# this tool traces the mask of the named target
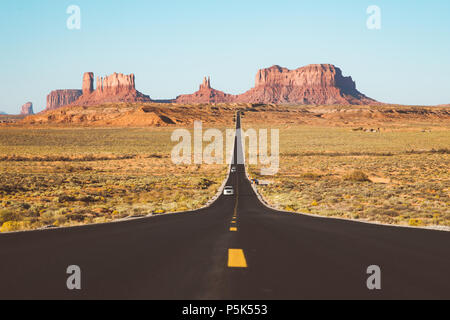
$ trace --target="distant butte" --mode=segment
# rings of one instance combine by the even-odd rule
[[[115,73],[109,76],[97,78],[97,86],[94,91],[94,74],[91,72],[87,72],[83,75],[82,90],[56,90],[51,92],[47,97],[47,106],[44,111],[54,110],[63,106],[71,105],[88,106],[107,103],[122,102],[151,102],[150,97],[143,94],[135,89],[135,74],[127,75]]]
[[[32,102],[28,102],[22,106],[21,109],[21,115],[34,115],[33,106]]]
[[[135,78],[134,74],[126,75],[119,73],[115,73],[109,76],[104,77],[97,77],[97,83],[95,91],[94,88],[94,73],[85,73],[83,77],[82,96],[71,104],[73,105],[86,106],[106,103],[123,102],[151,102],[150,97],[141,93],[135,89]]]
[[[52,91],[48,96],[47,94],[47,105],[45,110],[43,111],[49,111],[57,109],[63,106],[68,105],[77,100],[82,94],[82,90],[74,89],[65,89],[61,90],[56,90]]]
[[[197,104],[204,103],[208,104],[213,103],[221,103],[230,102],[228,103],[234,102],[235,98],[234,96],[211,88],[210,79],[205,77],[202,84],[200,86],[198,91],[193,94],[185,95],[180,95],[172,102],[182,104]]]
[[[359,105],[377,103],[377,101],[367,97],[358,91],[355,83],[351,77],[344,77],[341,70],[333,65],[327,64],[315,64],[292,70],[276,66],[266,69],[259,70],[256,76],[255,87],[243,94],[237,96],[236,102],[284,104],[320,105],[324,104],[329,105],[342,104]]]
[[[352,78],[343,76],[341,69],[331,64],[314,64],[292,70],[275,65],[269,68],[258,70],[254,87],[243,94],[233,95],[211,88],[211,81],[209,77],[205,77],[197,92],[190,94],[183,94],[172,100],[160,100],[156,102],[184,104],[244,103],[276,104],[319,105],[354,105],[379,104],[376,100],[369,98],[356,89],[356,85]],[[60,90],[52,91],[47,97],[47,107],[45,111],[52,110],[67,105],[87,106],[108,103],[127,102],[131,103],[142,102],[152,102],[149,96],[143,94],[135,89],[135,78],[134,74],[127,75],[116,73],[109,76],[97,78],[96,88],[94,88],[94,75],[91,71],[83,74],[82,90]]]
[[[351,77],[344,77],[341,70],[333,65],[327,64],[317,64],[315,65],[310,65],[295,70],[291,70],[277,66],[259,70],[256,76],[255,83],[255,87],[244,93],[239,95],[231,95],[211,88],[209,78],[205,79],[199,90],[193,94],[180,96],[173,102],[180,103],[190,104],[199,103],[248,103],[281,104],[318,105],[325,104],[329,105],[340,104],[360,105],[377,103],[377,101],[367,97],[356,89],[356,85]]]

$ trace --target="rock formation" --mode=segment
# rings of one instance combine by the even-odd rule
[[[199,89],[200,91],[205,90],[211,89],[210,78],[211,77],[204,77],[203,83],[199,86]]]
[[[135,89],[135,78],[134,74],[127,75],[115,73],[109,76],[104,77],[97,77],[97,83],[95,91],[93,87],[94,77],[94,73],[85,73],[83,77],[83,92],[82,97],[70,104],[75,105],[86,106],[106,103],[123,102],[149,102],[151,101],[150,97],[141,93]]]
[[[114,73],[113,75],[107,76],[105,78],[99,77],[97,79],[97,90],[104,93],[108,92],[113,93],[118,93],[122,91],[128,91],[135,90],[135,78],[134,74],[128,75]]]
[[[32,102],[28,102],[22,106],[21,109],[21,115],[34,115],[33,106]]]
[[[94,90],[94,74],[91,72],[86,72],[83,76],[82,91],[83,95],[89,94],[93,92]]]
[[[292,70],[276,66],[265,69],[259,70],[256,76],[255,87],[240,95],[231,95],[215,89],[211,87],[210,77],[205,77],[197,92],[190,94],[181,95],[173,100],[160,100],[159,102],[169,103],[192,104],[235,103],[274,104],[321,105],[351,105],[380,104],[376,101],[367,97],[358,91],[354,82],[351,77],[344,77],[341,70],[333,65],[327,64],[315,64]],[[47,98],[47,106],[46,111],[51,110],[67,105],[89,106],[110,103],[119,103],[152,102],[149,96],[143,94],[136,90],[134,74],[127,75],[115,73],[105,77],[97,77],[96,87],[94,90],[94,75],[91,71],[83,75],[82,90],[57,90],[50,93]]]
[[[181,95],[177,97],[174,101],[175,103],[186,104],[198,104],[203,103],[207,104],[212,103],[223,103],[228,102],[230,103],[234,101],[235,97],[232,95],[211,88],[210,78],[205,77],[202,84],[200,86],[198,91],[193,94],[185,95]]]
[[[256,77],[255,87],[243,94],[236,97],[236,102],[287,104],[306,104],[317,105],[326,104],[330,105],[337,104],[347,104],[358,105],[376,103],[376,101],[367,97],[358,91],[354,82],[351,77],[343,77],[341,69],[329,64],[321,64],[317,65],[310,65],[295,70],[291,70],[277,66],[272,66],[271,68],[259,70]]]
[[[310,65],[294,70],[290,70],[276,65],[266,69],[259,70],[256,76],[255,87],[240,95],[231,95],[211,88],[210,82],[209,78],[205,78],[199,90],[193,94],[180,96],[173,102],[186,104],[193,103],[251,103],[274,104],[291,104],[314,105],[328,104],[329,105],[338,104],[353,105],[376,104],[376,101],[367,97],[358,91],[354,82],[351,77],[343,77],[341,69],[329,64]]]
[[[97,77],[97,88],[94,91],[94,74],[91,72],[87,72],[83,74],[82,86],[82,90],[56,90],[51,92],[47,97],[47,107],[44,111],[54,110],[63,106],[74,105],[86,106],[114,102],[149,102],[151,101],[150,97],[143,94],[135,89],[135,78],[134,74],[126,75],[115,73],[111,75],[103,78]]]
[[[46,111],[53,110],[72,103],[78,99],[82,94],[82,90],[70,89],[66,89],[62,90],[56,90],[51,92],[47,97],[47,106],[45,110],[43,111]]]

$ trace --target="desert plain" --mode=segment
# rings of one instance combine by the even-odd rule
[[[269,205],[280,210],[363,221],[408,226],[430,227],[445,230],[450,230],[450,125],[448,108],[385,106],[342,107],[331,106],[313,107],[287,107],[269,108],[264,112],[247,112],[243,121],[244,128],[278,128],[280,132],[280,164],[278,173],[272,177],[260,176],[261,165],[249,167],[250,178],[268,182],[258,186],[259,191]]]
[[[227,174],[228,164],[176,165],[171,161],[171,151],[175,143],[171,141],[171,133],[178,128],[192,129],[195,120],[201,120],[205,128],[216,128],[223,130],[234,127],[233,116],[238,111],[243,112],[242,124],[244,129],[280,129],[280,164],[278,174],[271,176],[261,176],[258,165],[248,165],[250,178],[267,181],[268,185],[258,185],[258,190],[270,206],[286,211],[407,226],[428,227],[446,230],[450,228],[450,110],[445,107],[416,107],[387,105],[367,106],[284,106],[269,104],[196,104],[112,103],[97,106],[65,107],[5,123],[0,126],[0,231],[6,232],[107,222],[138,217],[188,211],[204,206],[217,192]]]

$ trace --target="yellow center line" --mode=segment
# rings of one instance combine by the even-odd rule
[[[233,268],[247,268],[247,265],[244,253],[242,249],[229,249],[228,254],[228,267]]]
[[[230,231],[232,232],[236,232],[237,230],[237,228],[235,227],[230,227]]]
[[[240,184],[236,183],[236,201],[235,203],[233,215],[236,216],[237,216],[237,211],[239,199],[239,185]],[[237,177],[236,175],[236,179],[237,181]]]
[[[236,221],[233,221],[230,223],[235,224],[236,224]]]

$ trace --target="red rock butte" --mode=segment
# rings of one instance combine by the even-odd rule
[[[182,104],[197,104],[204,103],[208,104],[213,103],[230,103],[234,102],[234,96],[211,88],[210,78],[205,77],[202,84],[200,86],[198,91],[193,94],[183,95],[179,96],[172,102]]]
[[[82,90],[82,94],[91,94],[94,90],[94,73],[92,72],[86,72],[83,76]]]
[[[124,102],[151,102],[150,97],[143,94],[135,89],[135,78],[134,74],[127,75],[115,73],[109,76],[97,78],[97,85],[94,91],[94,75],[92,72],[88,72],[83,75],[82,90],[56,90],[51,92],[47,97],[47,107],[45,111],[56,109],[63,106],[70,105],[87,106],[107,103]]]
[[[378,102],[367,97],[358,91],[354,82],[351,77],[343,77],[341,69],[329,64],[315,64],[293,70],[286,69],[276,65],[266,69],[262,69],[257,72],[255,83],[255,87],[244,93],[239,95],[231,95],[211,88],[210,83],[210,79],[205,79],[199,90],[193,94],[180,96],[173,102],[180,103],[246,103],[279,104],[319,105],[324,104],[332,105],[337,104],[349,104],[353,105],[374,104]]]
[[[236,97],[238,102],[266,103],[281,104],[304,104],[319,105],[326,104],[330,105],[337,104],[353,104],[358,105],[376,103],[376,101],[365,96],[356,89],[356,85],[351,77],[344,77],[341,70],[333,65],[327,64],[318,64],[314,65],[309,65],[295,70],[291,70],[277,66],[272,66],[271,68],[259,70],[256,76],[255,87],[243,94]]]
[[[33,106],[32,102],[28,102],[22,106],[21,109],[21,115],[34,115]]]
[[[82,90],[74,89],[64,89],[62,90],[56,90],[52,91],[48,96],[47,94],[47,106],[45,110],[43,111],[48,111],[57,109],[58,108],[63,106],[68,105],[77,100],[82,94]]]
[[[168,103],[191,104],[238,103],[277,104],[318,105],[356,105],[379,104],[376,100],[369,98],[357,90],[355,82],[349,77],[344,77],[340,69],[330,64],[314,64],[292,70],[275,65],[269,68],[259,70],[256,75],[255,86],[243,94],[233,95],[211,88],[211,81],[209,77],[205,77],[197,92],[190,94],[181,95],[172,100],[160,100]],[[47,107],[45,111],[54,109],[67,105],[89,106],[107,103],[128,102],[132,103],[141,102],[152,102],[149,96],[143,94],[135,89],[135,78],[134,74],[127,75],[116,73],[109,76],[97,78],[96,88],[94,90],[94,75],[91,71],[83,74],[82,90],[60,90],[52,91],[47,97]]]
[[[97,82],[95,91],[93,88],[94,77],[93,73],[86,73],[83,77],[83,95],[71,104],[74,105],[86,106],[106,103],[123,102],[151,102],[150,97],[141,93],[135,89],[135,78],[134,74],[126,75],[119,73],[115,73],[109,76],[103,77],[97,77]]]

